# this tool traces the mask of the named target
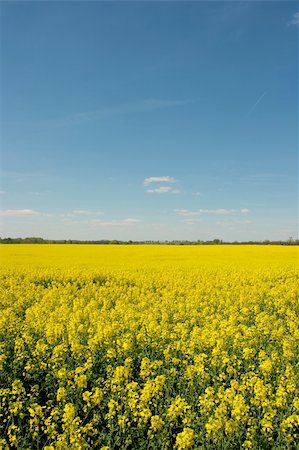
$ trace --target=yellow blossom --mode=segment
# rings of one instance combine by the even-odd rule
[[[176,436],[175,447],[179,450],[188,449],[192,447],[194,443],[194,430],[189,428],[184,428],[184,430]]]

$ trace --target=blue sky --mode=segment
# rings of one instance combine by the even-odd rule
[[[206,239],[243,240],[286,239],[297,236],[298,52],[299,6],[297,2],[149,2],[1,2],[2,53],[1,88],[2,107],[1,116],[1,236],[40,236],[45,238],[94,239]]]

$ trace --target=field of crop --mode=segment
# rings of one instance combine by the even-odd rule
[[[145,246],[1,245],[0,380],[0,449],[90,449],[105,450],[262,449],[299,449],[299,361],[298,249],[294,247],[272,246]]]

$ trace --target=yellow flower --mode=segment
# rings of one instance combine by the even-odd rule
[[[165,422],[162,420],[160,416],[156,415],[155,415],[151,417],[151,428],[155,431],[156,431],[162,428]]]
[[[91,403],[95,406],[99,406],[101,402],[103,397],[103,393],[101,389],[97,387],[96,387],[91,397]]]
[[[254,349],[246,347],[243,350],[243,355],[245,360],[250,360],[254,354]]]
[[[68,375],[66,367],[63,367],[59,369],[57,373],[57,377],[60,379],[66,379]]]
[[[231,414],[233,418],[239,422],[247,420],[246,419],[249,408],[245,403],[245,400],[241,394],[237,394],[233,399],[232,406],[232,410]]]
[[[194,443],[194,438],[195,434],[193,429],[189,428],[184,428],[183,431],[176,436],[175,447],[179,450],[188,449],[192,447]]]
[[[261,424],[262,432],[264,433],[271,434],[274,430],[273,420],[276,415],[276,411],[274,410],[272,411],[270,411],[264,414],[263,418],[261,420]]]
[[[108,403],[108,407],[109,411],[106,416],[109,419],[111,419],[116,415],[119,408],[117,402],[112,399],[110,399]]]
[[[293,430],[293,428],[298,428],[299,426],[299,415],[296,414],[288,416],[282,423],[281,426],[282,431],[286,433],[287,432],[291,430]]]
[[[190,409],[190,407],[186,401],[181,397],[177,396],[173,401],[169,407],[167,412],[167,416],[172,420],[174,420],[183,415],[186,411]]]
[[[88,406],[91,406],[91,402],[92,392],[90,391],[85,391],[82,393],[82,397],[84,401],[85,401]]]
[[[57,391],[56,397],[57,401],[65,400],[66,396],[66,389],[64,387],[60,387]]]
[[[106,354],[108,359],[112,359],[116,357],[117,354],[116,353],[115,349],[111,348],[108,349]]]
[[[124,415],[120,415],[118,418],[118,424],[120,427],[122,431],[124,431],[128,422],[128,418]]]
[[[67,403],[64,408],[64,412],[62,420],[66,423],[71,423],[75,418],[76,413],[75,406],[71,403]]]
[[[149,377],[151,373],[151,362],[149,358],[147,357],[146,357],[141,360],[140,369],[140,374],[141,378],[145,379]]]
[[[296,410],[299,411],[299,397],[295,397],[295,399],[293,401],[293,405]]]
[[[265,376],[269,376],[272,372],[273,365],[271,360],[267,358],[259,365],[259,367],[261,371]]]

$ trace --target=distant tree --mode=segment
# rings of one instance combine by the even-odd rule
[[[222,240],[220,239],[215,239],[214,238],[213,243],[218,245],[222,243]]]

